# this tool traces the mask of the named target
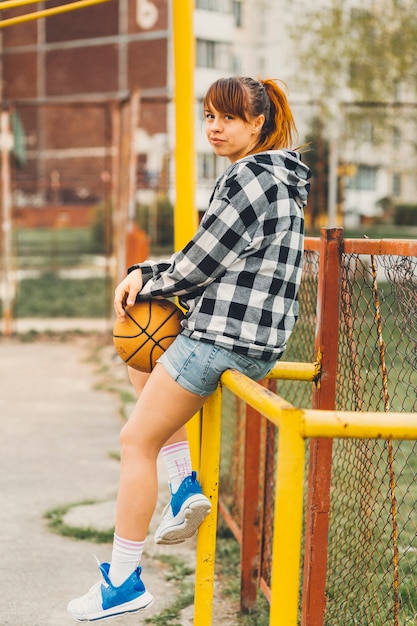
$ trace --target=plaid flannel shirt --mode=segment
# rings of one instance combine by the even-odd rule
[[[194,237],[184,248],[167,260],[145,262],[130,267],[128,271],[141,267],[144,285],[137,299],[177,296],[187,311],[183,324],[183,332],[192,338],[214,344],[253,357],[268,360],[278,359],[283,352],[298,315],[297,295],[301,278],[304,228],[303,209],[306,203],[309,187],[310,170],[301,162],[298,152],[281,150],[259,153],[243,158],[230,165],[217,181],[206,212]]]

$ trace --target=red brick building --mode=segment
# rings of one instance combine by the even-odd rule
[[[169,0],[109,0],[96,5],[3,28],[1,32],[1,96],[3,106],[18,112],[22,126],[26,156],[14,171],[14,206],[75,203],[93,204],[100,201],[115,173],[117,153],[123,151],[127,133],[130,139],[135,140],[131,119],[123,110],[133,92],[139,89],[139,109],[133,120],[133,126],[141,130],[140,136],[151,141],[153,136],[167,134],[167,114],[170,95],[168,65],[170,34]],[[139,155],[136,170],[136,184],[145,187],[149,184],[147,169],[148,148],[136,145]],[[65,4],[62,0],[1,11],[1,19]]]

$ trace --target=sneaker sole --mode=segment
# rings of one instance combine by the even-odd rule
[[[201,499],[199,498],[188,504],[184,509],[180,509],[179,514],[183,513],[183,521],[179,524],[168,526],[159,532],[156,532],[154,538],[156,544],[161,545],[171,545],[181,543],[194,535],[203,521],[211,511],[211,505],[207,498]]]
[[[146,610],[152,606],[154,602],[154,598],[149,592],[145,591],[141,596],[129,602],[104,610],[99,613],[94,613],[87,616],[79,617],[72,615],[73,619],[79,622],[92,622],[102,620],[115,618],[125,614],[132,614],[144,610]]]

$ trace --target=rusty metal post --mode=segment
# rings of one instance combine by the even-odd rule
[[[138,122],[140,97],[139,91],[135,90],[128,99],[114,106],[112,110],[112,125],[113,143],[115,150],[113,169],[113,251],[115,262],[114,276],[116,284],[126,275],[126,243],[129,220],[134,213],[136,182],[136,161],[137,157],[134,146],[134,136]]]
[[[9,111],[3,110],[0,114],[0,128],[1,178],[0,220],[1,228],[1,243],[0,247],[1,257],[1,281],[0,285],[1,289],[0,297],[3,304],[3,332],[5,336],[10,336],[12,332],[13,287],[12,278],[12,245],[11,241],[12,233],[12,215],[10,150],[12,146],[12,138],[10,126],[10,116]]]
[[[121,183],[120,180],[120,164],[121,126],[121,115],[120,104],[112,101],[110,110],[111,116],[112,157],[111,168],[111,197],[110,201],[111,211],[112,239],[112,260],[111,264],[112,276],[112,291],[121,277],[118,275],[118,258],[120,254],[119,249],[120,230],[119,221],[119,191]]]
[[[119,161],[119,165],[120,171],[119,176],[118,203],[116,207],[117,221],[117,246],[115,250],[116,254],[116,278],[118,283],[125,276],[126,272],[125,262],[126,256],[126,235],[128,219],[130,186],[129,183],[129,173],[131,142],[130,129],[131,104],[130,99],[121,103],[120,115],[121,127]]]
[[[332,457],[332,440],[317,438],[310,441],[310,455],[305,538],[304,569],[302,604],[302,626],[323,626],[326,599],[325,595],[328,545],[328,534]],[[338,338],[343,230],[342,228],[321,229],[317,305],[317,325],[315,345],[315,359],[320,355],[322,368],[320,381],[313,391],[313,408],[328,409],[335,409],[338,348]]]

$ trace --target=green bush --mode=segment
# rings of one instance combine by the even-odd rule
[[[399,226],[406,226],[404,225],[413,226],[417,225],[417,204],[399,204],[395,206],[394,215],[394,223]]]

